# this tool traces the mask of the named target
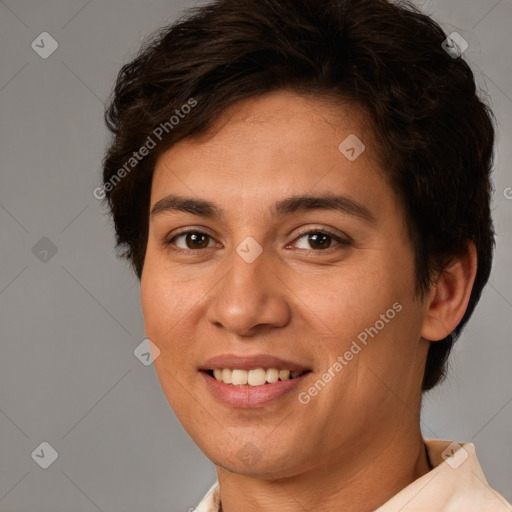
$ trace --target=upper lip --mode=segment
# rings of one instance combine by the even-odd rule
[[[309,368],[288,360],[285,360],[268,354],[264,354],[249,356],[243,356],[232,354],[223,354],[207,359],[198,370],[225,369],[223,368],[249,370],[257,368],[262,368],[266,369],[270,368],[285,369],[292,371],[304,371],[309,370]]]

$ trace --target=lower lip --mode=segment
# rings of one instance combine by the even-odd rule
[[[207,373],[202,371],[200,373],[204,379],[208,388],[215,398],[224,404],[234,407],[243,408],[254,408],[263,406],[294,391],[302,382],[309,372],[290,380],[280,381],[273,383],[268,383],[259,386],[239,385],[231,385],[218,381]]]

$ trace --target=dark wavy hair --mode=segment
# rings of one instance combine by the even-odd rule
[[[478,268],[467,311],[455,330],[442,341],[430,343],[422,389],[429,390],[444,378],[449,351],[474,310],[490,273],[495,235],[490,214],[491,174],[494,139],[493,114],[479,98],[471,69],[462,58],[449,55],[441,45],[447,36],[439,25],[408,2],[394,3],[383,0],[219,0],[186,11],[185,16],[148,39],[135,59],[121,68],[104,118],[113,136],[103,162],[103,184],[98,195],[107,202],[114,221],[120,255],[128,258],[140,279],[147,245],[151,179],[157,157],[178,141],[204,134],[226,108],[243,99],[279,90],[351,101],[362,109],[370,118],[383,169],[402,204],[415,255],[417,293],[423,295],[452,257],[465,251],[469,240],[476,243]],[[136,160],[130,160],[160,125],[165,127],[155,148]],[[192,100],[198,104],[175,123],[168,121]]]

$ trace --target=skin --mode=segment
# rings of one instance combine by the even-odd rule
[[[148,243],[141,283],[141,295],[146,334],[162,352],[154,364],[164,393],[184,428],[217,468],[224,512],[249,511],[343,510],[349,512],[372,511],[429,470],[419,424],[421,385],[429,342],[442,339],[463,317],[476,270],[476,257],[473,245],[443,273],[422,300],[416,295],[413,252],[402,209],[379,164],[368,121],[357,107],[332,100],[299,96],[290,92],[281,91],[239,102],[221,115],[208,135],[178,143],[161,155],[156,164],[151,191],[151,207],[170,194],[213,201],[224,211],[222,221],[180,211],[166,211],[150,216]],[[300,402],[295,392],[259,408],[245,409],[230,407],[215,400],[197,369],[210,357],[228,353],[244,355],[268,354],[293,361],[311,369],[298,391],[308,390],[351,345],[352,341],[398,301],[402,308],[307,405]],[[270,215],[271,203],[293,195],[334,193],[348,197],[365,207],[375,217],[372,222],[339,210],[299,211],[276,219]],[[351,133],[366,144],[366,149],[353,163],[340,153],[337,146]],[[250,235],[264,250],[250,265],[235,250]],[[328,238],[325,250],[310,242],[304,231],[322,233],[326,230],[351,241],[347,245]],[[185,236],[173,238],[182,227],[209,234],[200,250]],[[236,454],[247,446],[256,454],[251,464]]]

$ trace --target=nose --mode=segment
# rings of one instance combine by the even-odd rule
[[[290,321],[291,315],[290,304],[287,298],[288,288],[278,277],[278,270],[272,267],[272,263],[264,251],[253,262],[246,261],[234,250],[229,263],[229,268],[225,276],[210,295],[209,305],[206,312],[208,321],[217,328],[224,330],[242,337],[249,337],[286,326]]]

